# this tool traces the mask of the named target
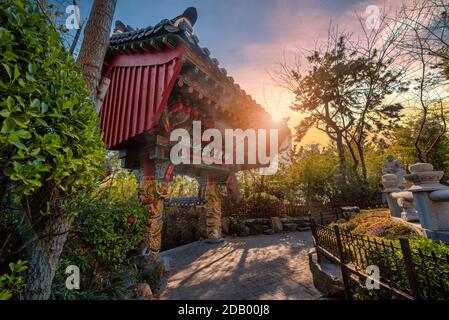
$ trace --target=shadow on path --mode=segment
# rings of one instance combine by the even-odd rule
[[[312,245],[311,232],[292,232],[272,235],[253,236],[244,238],[227,238],[225,243],[217,245],[212,245],[201,242],[194,243],[162,254],[170,263],[170,276],[167,290],[161,295],[161,299],[181,299],[192,300],[203,299],[226,300],[234,299],[238,300],[249,299],[320,299],[320,293],[314,288],[310,271],[308,265],[307,251]]]

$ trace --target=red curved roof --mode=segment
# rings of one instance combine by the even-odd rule
[[[115,149],[125,142],[145,132],[150,131],[159,120],[181,69],[182,65],[181,56],[184,49],[180,48],[154,53],[138,53],[125,55],[117,54],[107,68],[107,77],[111,80],[110,85],[100,112],[101,128],[104,135],[104,143],[111,149]]]

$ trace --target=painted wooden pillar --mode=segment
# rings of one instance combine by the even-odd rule
[[[197,195],[200,200],[205,199],[205,193],[207,185],[207,178],[203,176],[197,176],[196,179],[198,183],[198,195]]]
[[[155,164],[153,160],[146,159],[144,162],[144,175],[138,187],[138,194],[140,202],[144,205],[148,212],[147,233],[143,242],[141,245],[142,254],[155,255],[159,253],[161,246],[161,238],[163,222],[164,201],[167,197],[168,193],[168,187],[166,181],[156,180],[155,177]]]
[[[218,241],[222,240],[221,221],[221,200],[215,176],[208,177],[207,185],[205,193],[206,205],[206,221],[207,239],[211,241]]]
[[[237,181],[236,174],[234,173],[230,173],[227,178],[226,183],[228,198],[232,201],[237,203],[240,202],[240,198],[241,199]]]

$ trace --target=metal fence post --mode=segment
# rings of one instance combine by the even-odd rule
[[[349,280],[348,271],[346,267],[346,260],[344,254],[343,247],[341,239],[340,231],[338,227],[339,226],[334,226],[334,230],[336,238],[337,246],[340,262],[341,271],[343,280],[345,295],[345,299],[348,300],[352,300],[352,298],[350,290],[350,285]]]
[[[321,253],[319,249],[319,241],[316,228],[317,228],[316,224],[314,219],[311,219],[310,222],[310,228],[311,228],[313,244],[315,248],[317,258],[317,262],[320,263],[321,263]]]
[[[316,228],[315,221],[313,220],[308,220],[310,221],[310,225],[313,239],[315,246],[316,244]]]
[[[421,300],[422,298],[419,292],[419,288],[415,270],[408,239],[402,238],[398,240],[400,240],[400,244],[403,257],[406,269],[407,276],[411,292],[415,300]]]

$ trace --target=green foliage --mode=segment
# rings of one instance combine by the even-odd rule
[[[266,225],[258,223],[253,223],[249,225],[250,233],[252,235],[261,235],[266,228],[267,230]]]
[[[117,299],[124,298],[123,295],[129,293],[119,278],[124,275],[134,281],[137,275],[132,272],[135,268],[129,258],[135,254],[134,250],[144,238],[147,230],[147,212],[137,199],[137,181],[133,174],[126,172],[115,167],[112,175],[90,198],[89,205],[80,211],[74,225],[75,231],[69,237],[58,267],[57,276],[53,285],[53,295],[55,299]],[[77,265],[80,269],[82,276],[81,291],[69,291],[64,287],[65,269],[69,265]]]
[[[232,235],[236,235],[239,236],[243,234],[245,230],[245,220],[232,217],[230,219],[229,229],[229,233]]]
[[[124,261],[128,252],[136,247],[143,239],[146,228],[146,214],[145,210],[137,201],[131,200],[120,202],[112,202],[106,199],[93,200],[91,205],[80,215],[79,220],[76,224],[76,228],[80,230],[78,241],[84,242],[86,246],[92,249],[93,258],[100,263],[119,263]]]
[[[391,145],[387,151],[396,157],[396,158],[401,160],[403,164],[408,165],[420,162],[414,144],[419,128],[422,117],[414,115],[409,115],[404,121],[401,127],[394,131],[390,138],[392,141]],[[433,164],[436,170],[445,170],[445,175],[443,181],[449,181],[449,139],[447,135],[443,135],[435,146],[428,155],[428,159],[426,161]],[[435,110],[431,109],[432,112],[429,114],[426,125],[423,130],[422,136],[419,142],[419,145],[422,150],[425,150],[431,142],[435,140],[442,127],[442,123],[440,115]]]
[[[170,198],[176,198],[197,197],[198,195],[198,190],[199,186],[198,181],[194,179],[186,176],[175,176],[170,184],[168,192]]]
[[[97,263],[120,263],[124,261],[129,251],[135,248],[143,239],[146,231],[147,215],[146,209],[141,205],[137,198],[137,182],[135,176],[127,171],[116,168],[116,170],[110,178],[104,183],[94,195],[89,205],[80,214],[75,224],[75,228],[78,232],[73,239],[69,239],[69,246],[75,245],[75,250],[79,249],[84,251],[85,255]]]
[[[0,88],[0,154],[1,180],[7,179],[19,194],[31,195],[40,188],[50,186],[69,193],[92,186],[99,176],[102,170],[105,153],[99,129],[99,121],[83,78],[73,59],[60,44],[58,34],[54,32],[35,4],[28,1],[7,0],[0,3]]]
[[[258,208],[269,207],[273,206],[274,207],[278,206],[282,203],[281,202],[276,196],[269,194],[265,192],[259,192],[261,193],[256,193],[252,194],[246,199],[245,204],[251,208]]]
[[[413,239],[414,240],[410,242],[410,245],[411,249],[420,250],[425,254],[431,255],[433,251],[433,253],[438,257],[444,257],[448,255],[449,255],[449,247],[446,243],[439,241],[441,242],[436,242],[430,239],[423,237],[418,237]]]
[[[22,274],[28,269],[27,262],[25,261],[19,260],[15,263],[12,262],[8,265],[11,272],[10,274],[4,274],[0,276],[0,300],[8,300],[15,297],[16,299],[21,290],[25,285],[22,278]]]
[[[449,264],[446,257],[449,253],[449,246],[441,242],[435,242],[424,237],[412,236],[409,241],[412,254],[411,257],[420,295],[427,300],[447,300],[447,292],[449,289]],[[392,240],[392,246],[380,247],[371,246],[371,250],[362,249],[358,251],[357,247],[363,248],[366,242],[352,243],[357,251],[367,255],[364,259],[367,261],[378,261],[384,268],[388,268],[390,272],[394,272],[390,276],[396,287],[410,291],[409,282],[403,255],[398,240]],[[364,288],[362,283],[362,287],[355,288],[354,293],[354,299],[362,300],[395,299],[393,295],[385,290],[369,290]],[[441,260],[437,261],[438,257]]]
[[[298,155],[296,156],[292,165],[285,175],[285,182],[287,189],[288,199],[293,202],[312,202],[325,203],[337,197],[338,191],[335,177],[338,171],[336,166],[337,158],[335,153],[329,149],[322,151],[314,149],[302,149]]]
[[[338,157],[335,148],[329,147],[310,146],[302,147],[298,150],[293,150],[289,157],[290,163],[282,164],[276,174],[271,176],[261,176],[256,172],[242,172],[237,176],[243,204],[263,202],[260,206],[269,205],[276,205],[285,201],[293,203],[327,203],[346,199],[353,200],[365,200],[376,199],[379,195],[382,167],[386,157],[385,151],[371,146],[365,152],[368,177],[366,183],[359,177],[348,174],[348,184],[345,190],[341,190],[338,183]],[[352,165],[352,158],[346,154],[348,166]],[[266,200],[257,198],[262,194],[272,198]]]

